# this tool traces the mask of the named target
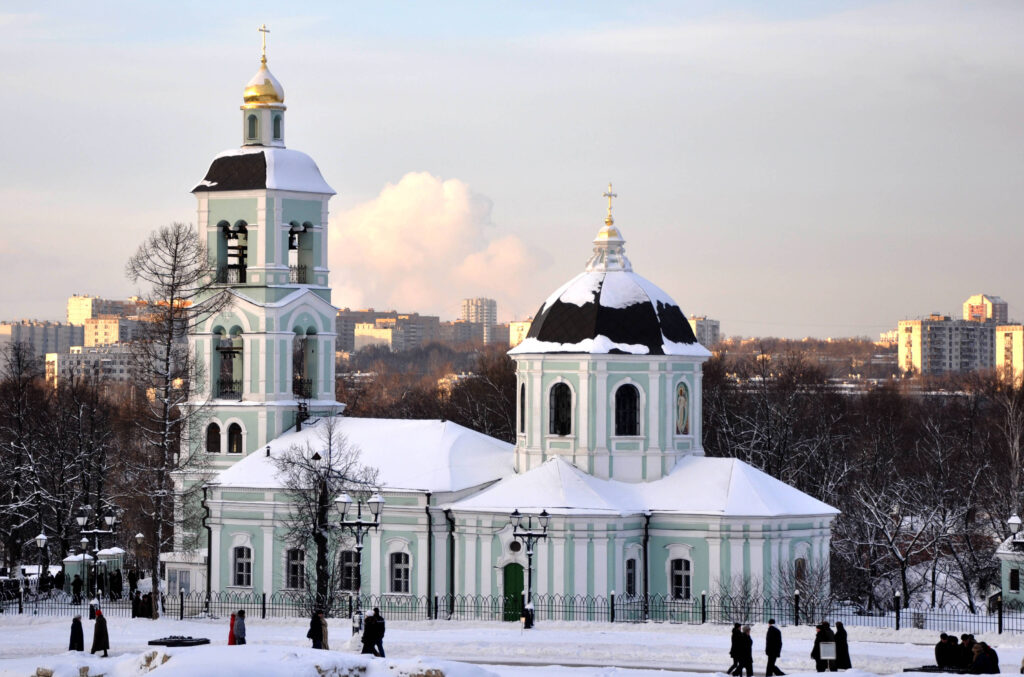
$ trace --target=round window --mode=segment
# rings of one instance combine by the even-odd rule
[[[520,552],[522,548],[522,544],[518,541],[512,541],[509,546],[509,551],[516,553]]]

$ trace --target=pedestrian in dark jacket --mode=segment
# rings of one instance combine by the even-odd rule
[[[982,642],[974,644],[972,651],[974,658],[969,668],[970,674],[999,674],[998,657],[997,655],[986,643]]]
[[[766,643],[765,652],[768,657],[768,661],[766,671],[766,677],[779,677],[785,674],[776,665],[776,660],[781,656],[782,642],[782,637],[781,632],[775,625],[775,619],[769,619],[766,637]]]
[[[242,645],[246,644],[245,609],[237,611],[234,629],[235,644]]]
[[[111,599],[116,601],[120,599],[123,591],[123,578],[120,569],[118,569],[111,575],[110,588]]]
[[[975,657],[973,650],[973,648],[976,643],[972,635],[968,634],[961,634],[960,653],[960,668],[969,669],[973,662]]]
[[[320,621],[320,611],[315,611],[312,615],[309,628],[306,637],[312,640],[312,649],[322,649],[322,625]]]
[[[54,586],[55,590],[63,592],[66,579],[63,569],[61,569],[54,578]]]
[[[82,594],[83,582],[79,575],[80,574],[75,574],[71,584],[73,596],[72,604],[81,604],[82,600]]]
[[[949,650],[948,635],[943,632],[940,636],[939,642],[934,646],[934,651],[936,666],[941,668],[950,666],[948,664],[950,654]]]
[[[730,640],[730,649],[729,654],[732,659],[732,665],[727,669],[726,674],[735,676],[738,665],[736,655],[738,647],[738,641],[739,637],[742,633],[740,623],[734,623]]]
[[[747,677],[753,677],[753,665],[752,649],[753,641],[750,635],[750,625],[743,625],[737,643],[737,653],[735,657],[737,662],[736,676],[742,676],[745,670]]]
[[[73,619],[71,627],[69,650],[74,651],[84,651],[84,635],[80,615],[76,615]]]
[[[135,569],[131,569],[128,574],[129,590],[130,594],[134,594],[137,589],[138,575]]]
[[[385,654],[382,642],[386,630],[385,621],[382,616],[379,608],[375,607],[373,608],[376,626],[375,633],[375,642],[374,647],[376,655],[380,657],[385,657]]]
[[[810,656],[815,660],[817,672],[832,671],[837,671],[835,660],[821,660],[821,643],[826,642],[835,643],[835,636],[828,623],[823,621],[819,624]]]
[[[364,623],[364,627],[362,637],[362,647],[361,654],[367,654],[376,655],[375,650],[376,637],[375,632],[376,618],[371,614],[367,614]]]
[[[109,648],[109,638],[106,620],[101,611],[97,608],[94,629],[94,633],[92,645],[90,654],[93,654],[100,650],[103,650],[103,657],[107,657]]]
[[[836,622],[835,638],[836,648],[836,663],[835,667],[838,669],[851,669],[852,667],[847,637],[847,632],[842,622]]]
[[[131,596],[131,617],[135,618],[139,616],[141,601],[141,597],[140,592],[136,590]]]

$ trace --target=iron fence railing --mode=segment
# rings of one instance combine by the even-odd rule
[[[697,624],[764,623],[773,618],[781,625],[810,624],[841,621],[848,626],[869,626],[899,630],[905,627],[961,633],[1024,633],[1024,608],[996,601],[986,607],[951,604],[935,607],[912,606],[902,609],[899,598],[893,599],[887,609],[870,611],[855,603],[829,598],[731,596],[706,594],[682,600],[663,595],[636,596],[616,595],[608,596],[537,594],[532,601],[536,621],[657,622]],[[336,592],[327,603],[325,611],[330,617],[349,618],[360,609],[380,608],[385,618],[400,620],[471,620],[518,621],[523,614],[525,595],[447,595],[421,596],[394,594],[356,596],[345,592]],[[164,596],[162,614],[175,618],[224,617],[243,608],[253,618],[308,617],[315,605],[312,596],[302,591],[280,591],[269,595],[261,593],[219,592],[210,595],[198,591]],[[77,601],[69,592],[60,590],[37,591],[28,585],[21,589],[0,588],[0,614],[59,615],[87,614],[91,599]],[[107,616],[130,617],[133,610],[128,596],[118,599],[96,600]]]

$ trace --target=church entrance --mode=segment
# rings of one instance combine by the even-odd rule
[[[503,570],[503,617],[505,621],[519,621],[523,611],[522,604],[524,589],[524,570],[521,565],[512,563],[505,566]]]

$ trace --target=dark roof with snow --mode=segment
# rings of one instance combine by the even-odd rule
[[[307,155],[298,151],[274,147],[251,146],[222,153],[214,159],[202,181],[193,188],[192,193],[203,192],[232,191],[272,189],[325,194],[334,194],[333,190],[324,180],[315,162]]]

